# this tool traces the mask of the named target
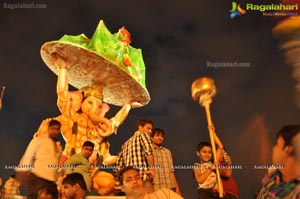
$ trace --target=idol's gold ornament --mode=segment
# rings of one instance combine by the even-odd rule
[[[210,109],[210,104],[212,103],[212,99],[216,94],[216,87],[214,83],[214,80],[208,77],[202,77],[197,79],[192,83],[191,92],[193,99],[199,103],[199,104],[205,108],[207,120],[210,139],[214,159],[214,163],[217,165],[219,161],[217,158],[216,148],[215,141],[219,142],[219,138],[217,136],[215,132],[215,129],[211,118]],[[216,167],[216,172],[218,185],[219,197],[223,199],[223,187],[222,182],[220,177],[220,173],[218,167]]]
[[[205,106],[206,104],[210,104],[212,102],[212,98],[216,95],[216,88],[213,79],[206,77],[201,77],[203,78],[199,78],[193,82],[192,87],[192,96],[194,100],[199,102],[200,105]]]

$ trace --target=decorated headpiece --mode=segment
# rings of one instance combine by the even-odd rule
[[[103,100],[103,91],[101,87],[87,87],[89,86],[81,88],[80,87],[80,91],[84,92],[84,97],[87,97],[92,96],[97,98],[101,100]]]

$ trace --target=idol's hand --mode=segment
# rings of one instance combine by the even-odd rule
[[[52,53],[51,56],[51,60],[57,67],[61,69],[61,68],[65,68],[68,69],[69,67],[66,62],[65,58],[64,58],[58,54],[56,53]]]
[[[132,102],[130,104],[132,109],[133,108],[139,108],[143,106],[141,103],[137,102]]]

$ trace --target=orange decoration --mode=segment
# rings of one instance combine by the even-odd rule
[[[128,46],[131,42],[130,35],[131,37],[131,35],[128,30],[126,30],[123,26],[120,30],[121,36],[121,41],[127,44]]]
[[[125,66],[132,66],[132,64],[130,58],[127,54],[125,54],[122,61]]]

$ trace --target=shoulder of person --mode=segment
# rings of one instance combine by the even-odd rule
[[[69,157],[69,159],[79,157],[77,156],[81,156],[81,153],[77,153],[72,155]]]
[[[46,143],[44,142],[47,141],[48,137],[47,135],[40,135],[42,136],[34,137],[32,140],[31,138],[30,145],[34,145],[34,146],[42,144]]]
[[[172,156],[172,154],[171,150],[165,147],[160,147],[167,152],[168,153],[170,153],[168,154]]]
[[[143,133],[139,131],[137,131],[137,136],[142,137],[144,137],[148,139],[148,138],[151,139],[150,135],[146,134],[148,133]]]
[[[168,198],[173,199],[182,199],[182,197],[175,192],[169,189],[165,188],[160,188],[162,189],[157,190],[163,192]]]
[[[162,146],[159,147],[162,149],[167,151],[171,151],[167,148]]]

